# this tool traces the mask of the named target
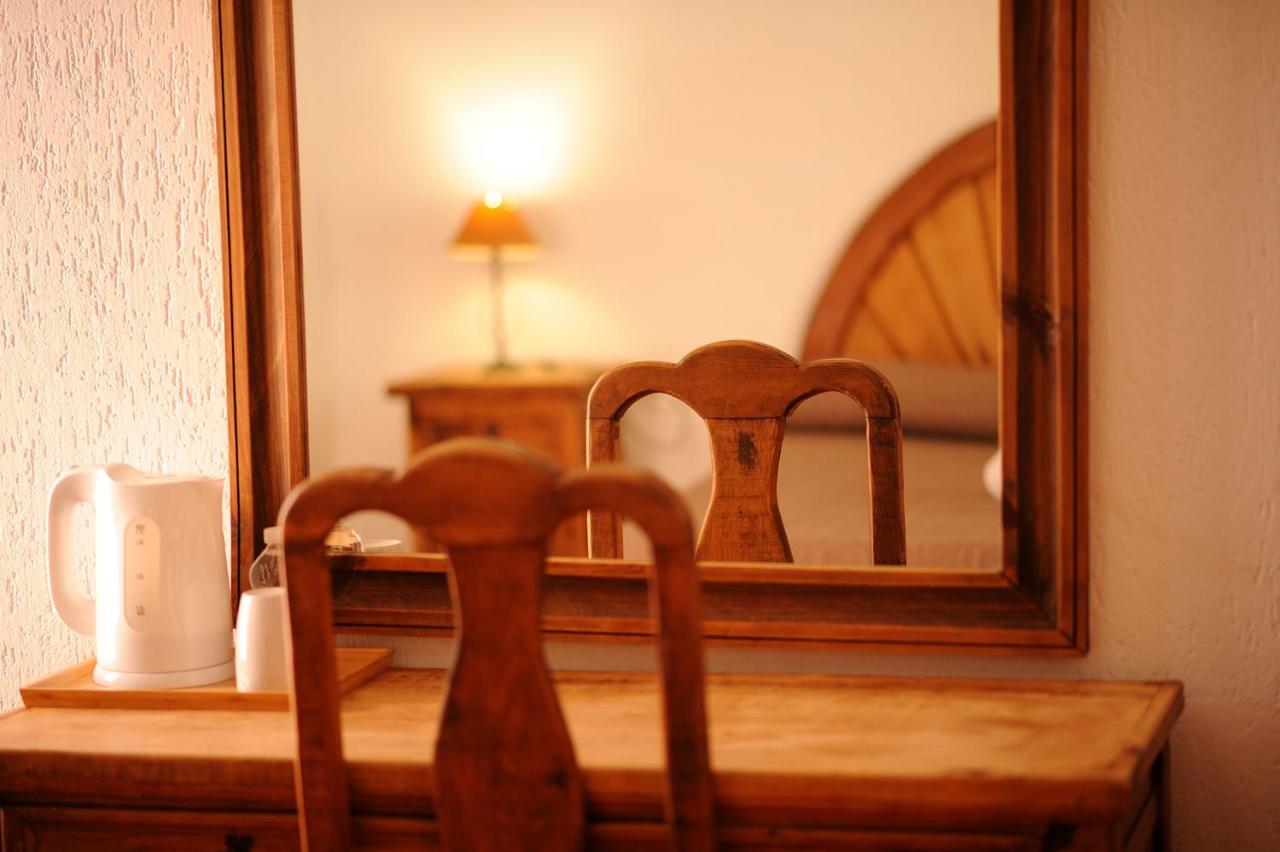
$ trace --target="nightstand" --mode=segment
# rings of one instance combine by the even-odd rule
[[[524,364],[496,370],[479,367],[451,367],[439,369],[390,385],[389,393],[406,397],[409,404],[410,455],[441,441],[458,436],[499,436],[519,442],[567,469],[584,466],[586,454],[586,403],[590,389],[605,368],[581,365]],[[551,555],[586,556],[586,516],[578,516],[563,524],[551,542]],[[418,541],[419,550],[439,549],[430,542]]]

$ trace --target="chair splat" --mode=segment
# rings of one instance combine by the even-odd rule
[[[290,495],[281,514],[291,641],[291,710],[299,741],[295,780],[303,847],[312,850],[347,849],[351,843],[350,799],[342,750],[328,561],[323,542],[335,522],[358,510],[380,510],[400,517],[445,545],[450,559],[450,587],[460,631],[434,757],[436,811],[445,848],[457,850],[581,849],[585,833],[584,783],[543,652],[540,632],[541,588],[548,539],[563,518],[596,507],[633,517],[654,542],[655,568],[650,587],[662,681],[668,769],[668,825],[678,849],[714,849],[713,796],[706,728],[700,612],[690,519],[677,494],[653,475],[616,466],[564,474],[545,460],[510,442],[469,438],[441,443],[421,454],[401,477],[370,470],[338,471],[304,482]]]
[[[786,562],[793,561],[777,500],[777,476],[787,418],[804,399],[823,392],[839,392],[857,401],[866,413],[873,561],[881,565],[905,565],[905,538],[901,428],[896,394],[884,376],[871,366],[851,359],[823,359],[802,364],[777,348],[750,341],[726,341],[704,345],[678,362],[631,362],[608,371],[596,382],[589,399],[588,465],[617,462],[620,452],[620,420],[633,403],[651,393],[665,393],[682,401],[706,422],[712,451],[713,481],[710,501],[695,551],[699,560]],[[590,552],[597,557],[621,557],[621,522],[614,514],[597,511],[590,515]]]

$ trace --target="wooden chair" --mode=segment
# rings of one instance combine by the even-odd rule
[[[713,489],[696,548],[698,560],[788,562],[793,561],[777,500],[778,469],[787,416],[805,399],[828,390],[842,393],[858,402],[866,413],[873,560],[876,564],[905,565],[905,526],[903,502],[901,428],[896,394],[886,379],[868,364],[836,357],[802,364],[777,348],[750,341],[725,341],[702,346],[677,363],[633,362],[612,369],[599,378],[589,397],[588,466],[618,461],[621,416],[641,397],[662,392],[681,400],[705,420],[709,432],[713,464]],[[590,552],[594,557],[621,557],[621,521],[615,513],[594,511],[590,520]]]
[[[656,555],[649,600],[656,624],[663,693],[668,775],[667,821],[678,849],[714,849],[712,784],[706,731],[698,585],[694,567],[691,522],[678,496],[654,475],[621,467],[562,473],[549,462],[510,442],[466,437],[443,443],[419,455],[401,477],[378,470],[346,470],[313,478],[294,489],[281,512],[291,639],[291,709],[299,741],[294,783],[304,849],[342,850],[351,846],[350,800],[341,739],[329,571],[323,541],[335,522],[354,511],[373,509],[399,516],[447,548],[459,646],[448,689],[434,757],[434,803],[443,845],[450,850],[581,849],[584,836],[584,785],[543,653],[540,632],[540,586],[548,538],[562,519],[592,507],[631,516],[649,534]]]

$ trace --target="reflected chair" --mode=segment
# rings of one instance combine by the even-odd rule
[[[666,822],[677,849],[714,849],[712,780],[708,755],[698,583],[694,568],[691,521],[677,494],[650,473],[617,467],[562,473],[549,462],[515,444],[495,439],[465,438],[444,442],[419,455],[401,477],[377,469],[340,471],[313,478],[294,489],[281,512],[291,640],[291,710],[298,739],[295,784],[303,849],[348,850],[352,840],[349,785],[342,747],[329,570],[323,539],[337,521],[358,510],[379,510],[400,517],[446,547],[459,646],[449,682],[434,755],[434,806],[443,847],[450,850],[582,849],[585,827],[583,780],[543,652],[540,631],[540,590],[548,538],[562,519],[593,507],[632,517],[651,538],[655,556],[650,592],[661,672],[667,763]]]
[[[723,341],[702,346],[678,362],[633,362],[609,370],[595,383],[588,402],[588,467],[619,460],[620,420],[632,403],[652,393],[663,393],[681,400],[705,421],[710,438],[713,476],[711,496],[696,547],[697,560],[719,561],[792,562],[792,557],[778,504],[777,479],[786,419],[803,400],[822,392],[839,392],[855,400],[866,414],[873,562],[878,565],[905,565],[905,525],[903,499],[902,436],[897,397],[889,382],[875,368],[853,359],[833,358],[801,363],[776,348],[750,341]],[[589,546],[592,557],[621,557],[621,518],[609,511],[590,512]]]

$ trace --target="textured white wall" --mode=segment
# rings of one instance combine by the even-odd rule
[[[1175,734],[1175,830],[1180,849],[1280,849],[1280,374],[1280,65],[1280,4],[1258,0],[1217,8],[1191,0],[1095,0],[1091,32],[1091,505],[1093,651],[1083,660],[998,659],[778,652],[713,655],[717,667],[965,674],[1180,678],[1187,683],[1188,709]],[[43,488],[67,464],[114,456],[150,466],[224,469],[223,373],[208,29],[205,4],[117,0],[103,11],[43,9],[11,1],[0,7],[0,123],[0,524],[0,707],[16,704],[16,684],[84,652],[48,614],[43,584]],[[638,665],[648,661],[644,650],[592,648],[556,648],[560,663]],[[418,644],[412,656],[429,657],[434,646]]]
[[[63,2],[5,0],[0,5],[0,711],[16,705],[18,685],[88,655],[91,644],[74,636],[51,612],[45,578],[45,492],[52,479],[72,465],[121,460],[151,470],[196,470],[225,476],[227,468],[222,288],[210,19],[207,0]]]

